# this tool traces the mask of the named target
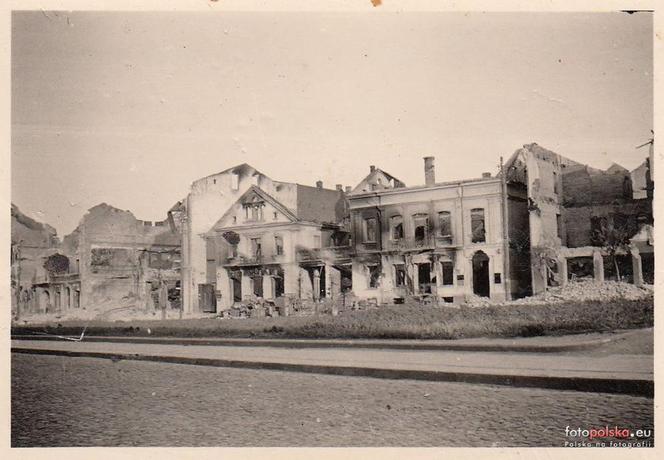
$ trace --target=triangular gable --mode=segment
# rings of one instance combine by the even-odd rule
[[[395,177],[385,172],[378,168],[377,168],[368,175],[353,189],[351,193],[362,193],[377,190],[382,190],[396,188],[405,187],[405,184]]]
[[[299,220],[292,211],[255,185],[252,185],[224,214],[212,227],[210,231],[213,232],[225,228],[235,226],[241,226],[248,222],[244,222],[244,216],[241,212],[244,207],[252,205],[254,203],[265,203],[264,218],[261,222],[268,223],[275,222],[272,216],[273,211],[279,214],[277,221],[295,222]],[[233,222],[233,217],[237,217],[237,221]],[[256,224],[254,220],[251,224]]]

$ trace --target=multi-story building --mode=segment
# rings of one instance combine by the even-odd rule
[[[473,294],[501,301],[511,296],[508,277],[508,262],[505,257],[507,243],[505,227],[504,185],[501,178],[485,173],[482,178],[440,183],[435,182],[434,157],[425,157],[425,185],[410,187],[392,176],[372,166],[369,175],[348,195],[353,246],[353,293],[362,298],[375,298],[380,304],[413,295],[436,297],[445,302],[459,302]]]
[[[186,224],[184,228],[183,267],[184,313],[212,313],[229,308],[236,302],[260,298],[271,300],[284,296],[315,299],[332,295],[335,285],[340,286],[343,269],[333,267],[335,263],[343,264],[351,261],[334,258],[326,248],[342,240],[344,233],[340,227],[345,213],[345,197],[341,186],[326,190],[320,181],[313,187],[273,180],[249,165],[243,164],[195,181],[184,204],[186,211]]]

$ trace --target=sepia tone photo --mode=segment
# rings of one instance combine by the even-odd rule
[[[363,11],[113,11],[16,10],[11,12],[11,268],[11,447],[535,447],[632,449],[654,447],[654,222],[653,11],[559,12],[404,11],[385,8],[375,0]]]

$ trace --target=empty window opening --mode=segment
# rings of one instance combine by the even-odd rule
[[[442,240],[446,243],[451,244],[453,239],[452,235],[451,214],[449,211],[442,211],[438,213],[439,235]]]
[[[485,219],[484,212],[484,208],[476,208],[471,210],[471,221],[472,243],[482,243],[486,241]]]
[[[414,237],[416,241],[423,241],[427,239],[428,233],[428,226],[429,220],[428,215],[424,214],[417,214],[413,216],[414,230]]]
[[[403,239],[404,235],[403,224],[403,219],[401,215],[397,215],[390,218],[390,224],[391,232],[390,232],[392,240],[399,240]]]
[[[368,218],[364,220],[364,241],[369,243],[376,242],[376,218]]]
[[[441,263],[442,269],[442,284],[447,286],[448,285],[453,285],[454,275],[454,266],[453,262],[449,261],[444,261]]]
[[[395,264],[394,266],[395,280],[395,286],[398,287],[402,287],[406,285],[406,273],[405,266],[402,264]]]

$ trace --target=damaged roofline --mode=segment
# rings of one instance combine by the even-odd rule
[[[482,184],[499,183],[501,178],[494,177],[485,179],[481,178],[475,179],[470,179],[462,181],[449,182],[428,186],[424,185],[390,189],[353,194],[352,194],[347,197],[351,200],[357,198],[364,198],[374,196],[378,196],[407,193],[412,192],[418,192],[424,190],[434,190],[464,186],[469,186]]]

